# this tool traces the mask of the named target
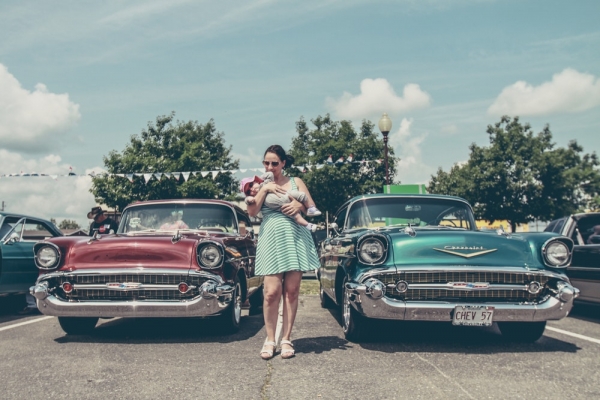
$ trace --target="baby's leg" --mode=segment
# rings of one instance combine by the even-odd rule
[[[312,232],[315,232],[317,227],[316,226],[315,224],[310,223],[303,218],[300,213],[297,213],[294,217],[296,223],[297,223],[302,226],[307,228],[308,229]]]

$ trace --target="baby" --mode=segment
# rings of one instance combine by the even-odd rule
[[[255,204],[254,198],[263,185],[273,181],[273,172],[267,172],[260,177],[256,176],[252,177],[243,178],[241,182],[241,191],[247,196],[245,199],[246,204]],[[313,217],[321,215],[321,213],[314,204],[310,204],[309,199],[305,192],[294,190],[290,190],[286,193],[304,205],[307,209],[307,216]],[[269,193],[265,198],[264,205],[279,212],[282,205],[291,201],[287,195],[278,196],[277,194]],[[316,232],[316,225],[310,223],[303,218],[299,212],[293,217],[298,224],[307,228],[312,232]]]

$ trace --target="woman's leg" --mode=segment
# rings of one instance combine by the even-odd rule
[[[267,341],[275,342],[276,340],[275,336],[277,324],[279,305],[282,293],[282,280],[283,274],[268,275],[264,277],[264,295],[263,310],[265,325],[267,336]]]
[[[289,271],[284,274],[283,289],[283,296],[284,300],[283,305],[283,313],[282,340],[290,340],[292,330],[298,306],[298,297],[303,273],[300,271]],[[289,345],[283,345],[290,347]]]

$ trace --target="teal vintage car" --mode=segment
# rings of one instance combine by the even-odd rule
[[[0,212],[0,296],[27,294],[30,286],[35,283],[39,273],[34,261],[33,247],[38,241],[54,237],[62,236],[62,232],[50,221],[35,217],[5,212]]]
[[[553,233],[508,233],[504,231],[477,231],[471,206],[462,198],[438,195],[400,195],[376,194],[356,197],[342,205],[329,227],[331,235],[319,245],[320,267],[317,273],[320,285],[321,304],[324,308],[341,306],[344,335],[349,340],[358,342],[369,329],[369,319],[382,319],[450,322],[455,325],[486,326],[496,322],[503,335],[512,340],[531,342],[541,338],[548,320],[558,320],[568,315],[579,292],[570,282],[564,271],[570,263],[574,244],[570,238]]]

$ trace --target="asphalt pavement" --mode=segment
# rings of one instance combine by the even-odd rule
[[[338,311],[321,309],[318,296],[304,295],[301,300],[293,336],[297,356],[285,361],[278,356],[267,362],[260,359],[259,352],[265,337],[262,315],[244,315],[242,329],[234,335],[222,335],[211,319],[122,319],[102,320],[92,335],[70,336],[64,334],[55,318],[41,315],[20,316],[0,298],[0,373],[2,377],[2,399],[103,399],[107,398],[132,399],[404,399],[501,399],[600,398],[600,307],[577,307],[569,318],[549,323],[543,338],[532,344],[517,344],[504,341],[496,327],[482,328],[455,327],[450,324],[385,321],[372,321],[373,336],[358,345],[343,338]]]

